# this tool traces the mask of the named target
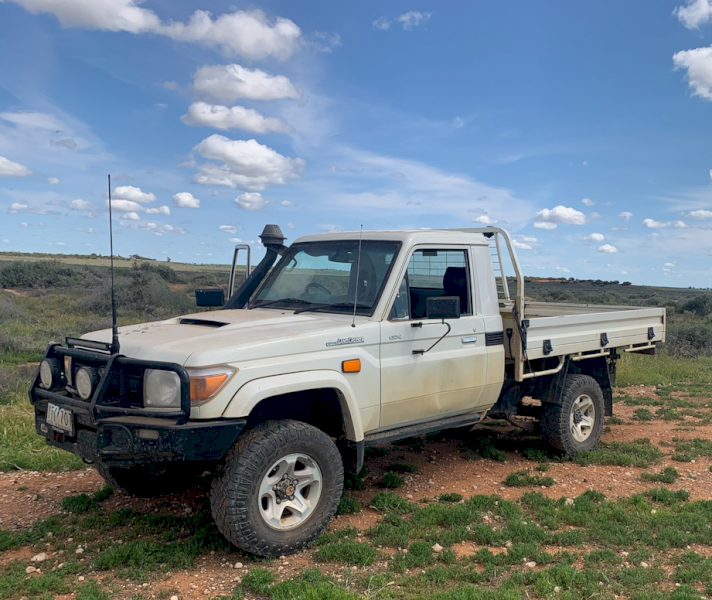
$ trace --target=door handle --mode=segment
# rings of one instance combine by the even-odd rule
[[[465,344],[472,343],[476,343],[477,341],[477,337],[475,336],[467,336],[461,338],[462,343]]]

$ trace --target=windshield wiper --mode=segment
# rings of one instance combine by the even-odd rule
[[[291,304],[295,303],[308,304],[314,304],[307,300],[302,299],[298,298],[281,298],[273,300],[264,302],[260,304],[254,304],[250,305],[250,308],[262,308],[280,303],[284,303]]]
[[[311,303],[314,305],[295,310],[293,314],[298,314],[303,312],[314,311],[333,308],[349,308],[353,309],[354,307],[359,308],[365,308],[370,309],[372,305],[362,304],[356,304],[355,306],[353,302],[338,302],[340,303],[325,304],[321,304]]]

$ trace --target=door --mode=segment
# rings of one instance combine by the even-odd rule
[[[380,428],[387,428],[464,413],[476,407],[486,382],[487,360],[484,318],[474,314],[473,279],[468,248],[422,248],[414,250],[400,284],[398,295],[393,303],[388,320],[384,321],[381,328],[381,411]],[[427,298],[434,296],[458,296],[460,300],[460,318],[447,321],[451,328],[450,332],[439,341],[449,328],[438,319],[427,319],[425,314]],[[422,349],[424,353],[413,353]]]

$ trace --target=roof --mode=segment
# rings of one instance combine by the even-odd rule
[[[362,236],[362,240],[399,241],[405,245],[428,244],[446,245],[450,244],[457,245],[488,245],[488,241],[483,234],[484,229],[474,229],[470,230],[460,229],[421,229],[419,230],[393,230],[342,232],[316,234],[299,237],[294,243],[342,240],[357,240]]]

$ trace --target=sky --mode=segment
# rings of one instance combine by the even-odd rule
[[[229,263],[235,243],[254,243],[255,259],[260,257],[259,234],[266,223],[279,224],[290,243],[303,234],[338,231],[499,226],[511,232],[526,275],[628,281],[636,284],[711,287],[712,277],[712,0],[571,2],[564,0],[477,2],[272,0],[253,4],[205,0],[0,0],[0,251],[109,254],[107,174],[111,174],[115,253],[199,263]]]

